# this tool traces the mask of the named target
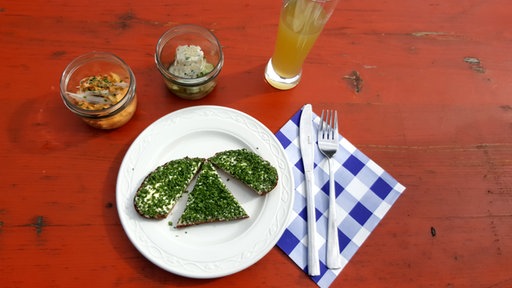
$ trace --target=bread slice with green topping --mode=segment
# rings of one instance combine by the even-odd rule
[[[226,221],[232,221],[249,217],[244,209],[228,189],[222,181],[219,175],[211,163],[207,161],[202,166],[202,168],[198,175],[196,182],[192,191],[189,193],[185,209],[177,223],[176,227],[179,228],[206,223]]]
[[[137,212],[142,216],[147,218],[160,219],[167,217],[177,202],[181,197],[196,174],[197,174],[205,159],[201,158],[192,158],[187,157],[170,161],[158,167],[150,173],[143,181],[139,187],[134,198],[134,205]]]
[[[207,160],[211,162],[216,166],[230,175],[248,186],[260,195],[263,195],[273,190],[276,186],[278,182],[278,173],[276,168],[271,163],[255,153],[247,149],[242,149],[228,150],[217,153],[212,157]]]

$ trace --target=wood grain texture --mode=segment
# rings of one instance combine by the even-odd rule
[[[312,103],[316,112],[326,107],[341,111],[340,129],[343,135],[408,188],[335,281],[332,287],[512,287],[512,89],[512,38],[509,2],[502,0],[453,0],[341,1],[304,65],[302,82],[292,91],[277,91],[264,82],[263,71],[274,46],[280,1],[221,0],[217,1],[85,1],[32,1],[5,1],[0,4],[0,130],[2,134],[0,141],[0,281],[3,287],[74,287],[80,285],[103,287],[315,287],[314,283],[277,247],[252,267],[230,276],[211,280],[187,279],[164,271],[146,260],[131,244],[120,224],[115,203],[115,185],[120,164],[130,144],[145,127],[170,112],[195,105],[220,105],[234,108],[254,116],[275,133],[304,103]],[[137,79],[138,108],[133,120],[115,131],[99,131],[87,126],[67,111],[59,96],[59,78],[66,65],[76,56],[94,50],[110,51],[123,58],[132,68]],[[205,99],[187,102],[169,94],[154,64],[153,55],[157,39],[168,27],[181,23],[194,23],[210,28],[224,46],[225,62],[217,88]],[[360,91],[356,92],[352,75],[355,70],[360,76]]]

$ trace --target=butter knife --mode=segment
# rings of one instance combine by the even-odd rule
[[[315,276],[320,274],[319,256],[316,241],[316,221],[315,202],[313,189],[314,177],[313,171],[314,165],[315,135],[313,130],[312,113],[312,108],[311,104],[306,104],[303,108],[300,119],[299,136],[300,147],[304,169],[306,186],[307,216],[308,242],[308,275]]]

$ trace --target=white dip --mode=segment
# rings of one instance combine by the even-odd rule
[[[197,78],[203,76],[208,73],[213,69],[212,65],[206,62],[204,55],[204,53],[199,46],[193,45],[183,45],[176,48],[176,55],[174,63],[169,67],[169,72],[177,76],[187,78]]]

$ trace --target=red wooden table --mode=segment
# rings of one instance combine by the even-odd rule
[[[0,120],[0,172],[0,281],[2,287],[144,287],[212,286],[221,287],[281,287],[314,286],[313,282],[277,247],[251,267],[233,275],[213,280],[190,279],[174,275],[155,266],[137,251],[127,237],[120,223],[115,202],[117,171],[130,144],[144,128],[159,118],[178,109],[198,105],[219,105],[234,108],[253,116],[275,133],[304,103],[312,103],[316,113],[325,107],[342,111],[341,130],[345,137],[408,188],[334,282],[332,287],[512,287],[512,42],[510,5],[506,0],[427,1],[341,1],[305,63],[302,83],[291,91],[277,91],[263,81],[264,66],[273,51],[280,1],[221,0],[217,1],[5,1],[0,4]],[[132,67],[137,79],[138,109],[133,119],[120,129],[109,131],[96,130],[87,126],[67,110],[59,96],[59,77],[66,65],[77,56],[93,50],[109,51],[123,58]],[[170,25],[193,22],[211,29],[224,46],[225,63],[216,88],[207,98],[187,102],[169,94],[154,64],[153,55],[157,39]],[[363,82],[349,79],[355,70]]]

